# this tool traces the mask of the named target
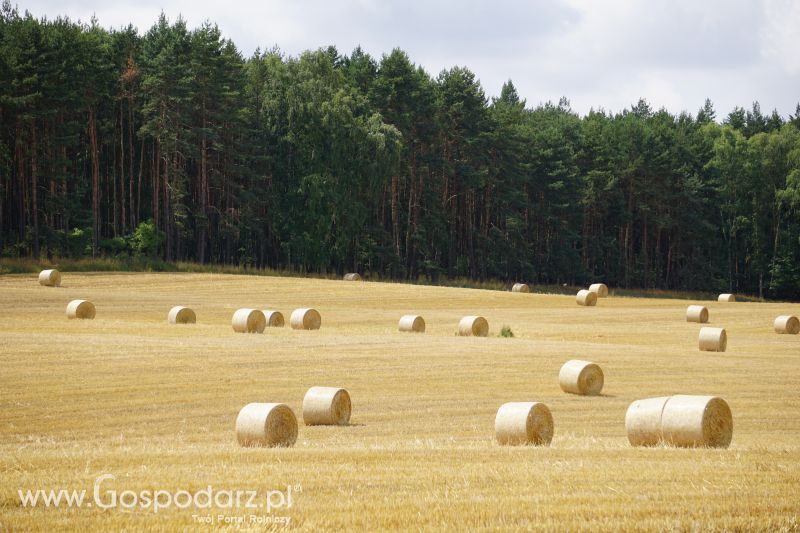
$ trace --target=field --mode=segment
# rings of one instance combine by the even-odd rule
[[[41,288],[33,275],[0,276],[0,530],[151,530],[284,528],[265,521],[288,516],[290,529],[311,530],[792,530],[800,530],[800,335],[775,335],[771,323],[778,314],[800,314],[800,304],[707,302],[713,326],[725,326],[729,336],[727,353],[698,352],[698,325],[684,322],[686,300],[610,297],[593,308],[578,307],[571,296],[354,282],[205,274],[65,274],[62,288]],[[623,427],[626,408],[635,399],[682,393],[720,395],[734,412],[734,437],[729,449],[632,448]],[[301,427],[297,444],[289,449],[245,449],[237,445],[233,423],[240,408],[250,402],[286,402],[300,417],[303,394],[312,385],[342,385],[352,394],[353,414],[350,427]],[[495,412],[503,402],[544,401],[554,414],[555,435],[550,447],[500,447],[493,438]],[[234,334],[229,321],[236,308],[280,309],[287,317],[293,308],[311,306],[322,312],[321,330],[268,329],[263,335]],[[272,497],[273,509],[217,506],[145,506],[140,493],[200,491],[210,488],[215,492],[255,491],[261,503]],[[602,397],[580,397],[563,393],[558,387],[558,368],[569,358],[589,359],[603,366],[606,382]],[[104,506],[22,506],[18,490],[86,490],[88,503],[99,477],[105,475],[99,488]],[[490,321],[490,338],[464,338],[453,335],[460,316],[481,314]],[[98,307],[95,321],[66,320],[64,308],[74,298],[90,298]],[[397,333],[398,317],[411,311],[425,316],[426,334]],[[168,326],[166,314],[176,304],[194,307],[197,325]],[[515,338],[499,337],[500,327],[509,325]],[[111,508],[112,495],[122,498]]]

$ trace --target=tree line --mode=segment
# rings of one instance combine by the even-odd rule
[[[623,287],[738,291],[778,298],[800,299],[800,104],[795,115],[763,114],[757,102],[718,120],[710,100],[695,115],[653,109],[644,99],[620,113],[594,110],[580,117],[565,99],[529,107],[509,80],[498,97],[488,98],[472,71],[456,66],[433,77],[397,48],[377,59],[358,48],[347,56],[331,46],[290,58],[279,50],[257,51],[248,59],[210,22],[190,31],[182,19],[171,24],[164,15],[142,36],[132,26],[114,31],[61,18],[47,20],[20,13],[6,1],[0,11],[0,246],[3,256],[63,257],[151,255],[165,260],[246,265],[322,273],[357,271],[391,279],[455,277],[575,284],[596,280]]]

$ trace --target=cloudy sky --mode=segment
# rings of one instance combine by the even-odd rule
[[[469,67],[478,76],[488,96],[497,95],[503,83],[511,78],[529,105],[568,96],[574,109],[584,114],[591,108],[618,111],[645,97],[654,108],[695,112],[707,97],[713,100],[720,120],[736,105],[748,108],[757,99],[765,113],[775,109],[783,116],[793,113],[800,98],[800,0],[531,0],[527,1],[417,0],[136,0],[29,0],[19,6],[38,17],[64,15],[87,22],[94,14],[102,26],[117,28],[132,23],[143,33],[153,24],[162,10],[172,22],[181,15],[192,29],[207,20],[217,23],[225,36],[231,38],[247,57],[257,48],[279,47],[288,55],[333,44],[344,54],[358,45],[377,58],[398,46],[432,75],[456,65]]]

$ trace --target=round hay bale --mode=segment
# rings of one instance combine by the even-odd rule
[[[262,310],[265,317],[266,323],[268,327],[285,327],[285,320],[283,315],[281,312],[273,310]]]
[[[416,315],[405,315],[400,318],[398,330],[402,332],[425,332],[426,328],[425,322],[422,316]]]
[[[703,323],[707,323],[709,318],[709,314],[708,310],[705,306],[697,305],[691,305],[687,307],[686,316],[686,321],[689,322]]]
[[[638,400],[631,403],[626,412],[625,421],[626,430],[628,439],[631,445],[636,446],[655,446],[661,442],[661,418],[664,407],[670,397],[658,397],[653,398]]]
[[[553,419],[549,408],[541,402],[510,402],[502,405],[497,412],[495,422],[495,436],[498,443],[502,445],[518,445],[522,444],[549,445],[553,436]]]
[[[590,284],[589,291],[595,293],[598,298],[602,298],[607,297],[609,293],[608,288],[605,284],[601,283]]]
[[[233,315],[232,320],[232,326],[235,332],[244,333],[263,333],[266,326],[266,319],[263,313],[259,310],[247,308],[238,309]]]
[[[344,275],[343,279],[346,281],[361,281],[362,277],[357,273],[348,273]]]
[[[238,442],[241,446],[254,447],[292,447],[296,441],[298,433],[298,426],[296,416],[287,405],[279,403],[249,403],[241,409],[236,420],[236,433]]]
[[[583,395],[599,395],[604,385],[604,375],[602,370],[598,365],[591,362],[580,360],[569,360],[561,368],[559,374],[559,383],[562,390],[568,393]]]
[[[94,319],[96,315],[96,309],[93,303],[86,300],[73,300],[67,305],[66,312],[68,319]]]
[[[511,292],[528,293],[530,292],[530,289],[528,285],[524,283],[515,283],[512,287]]]
[[[628,439],[632,446],[652,446],[664,443],[682,447],[726,447],[731,443],[733,427],[731,411],[727,403],[720,398],[711,396],[698,396],[676,395],[634,401],[628,408],[625,421]]]
[[[321,315],[317,310],[310,308],[301,308],[293,311],[290,317],[290,324],[292,329],[309,330],[316,330],[320,328],[321,324]]]
[[[576,299],[577,305],[586,306],[595,306],[598,298],[596,293],[588,290],[580,290],[577,294]]]
[[[797,316],[787,315],[783,315],[776,318],[774,322],[774,328],[776,333],[781,334],[796,334],[800,333],[800,321]]]
[[[170,311],[168,315],[168,322],[171,324],[192,324],[196,323],[196,313],[190,308],[182,306],[175,306]]]
[[[700,331],[699,336],[699,349],[702,351],[707,351],[722,352],[726,351],[727,341],[727,337],[726,330],[722,328],[703,327]]]
[[[306,425],[348,425],[351,414],[351,401],[349,393],[343,388],[315,386],[309,389],[304,397],[303,404],[303,419]]]
[[[723,399],[712,396],[700,396],[676,395],[670,397],[664,407],[661,417],[661,431],[662,439],[665,443],[681,447],[702,447],[727,448],[732,440],[733,425],[731,411],[728,405]]]
[[[40,272],[39,277],[39,282],[41,286],[59,287],[61,284],[61,275],[59,271],[55,269],[48,269]]]
[[[488,337],[489,327],[488,321],[484,317],[478,316],[465,316],[460,321],[458,325],[458,336],[465,336]]]
[[[718,298],[719,303],[720,302],[735,302],[736,300],[735,295],[733,294],[720,294]]]

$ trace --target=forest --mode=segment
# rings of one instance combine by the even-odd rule
[[[800,299],[800,103],[794,115],[764,114],[756,101],[718,118],[711,100],[694,114],[653,109],[644,99],[617,113],[599,107],[581,117],[567,100],[529,105],[508,80],[498,97],[488,97],[473,71],[458,65],[432,76],[398,48],[376,58],[357,48],[347,55],[332,46],[290,57],[277,48],[245,56],[210,22],[191,30],[181,18],[171,23],[163,14],[143,35],[133,26],[112,30],[62,17],[50,21],[21,13],[6,0],[0,11],[0,251],[3,257],[61,258],[146,256],[173,261],[237,265],[329,274],[356,271],[378,279],[431,280],[446,278],[580,284],[598,279],[617,287],[741,292],[771,298]]]

